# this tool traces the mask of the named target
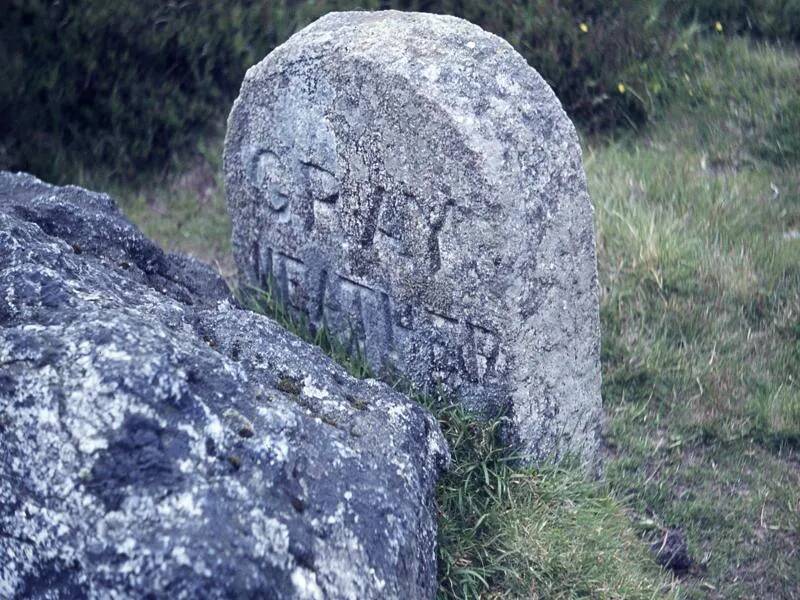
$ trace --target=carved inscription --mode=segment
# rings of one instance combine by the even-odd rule
[[[287,181],[280,157],[270,150],[263,149],[256,152],[253,156],[248,173],[250,182],[266,200],[268,206],[275,212],[281,212],[286,209],[290,199],[291,182]]]
[[[256,248],[256,265],[265,281],[272,281],[278,298],[309,317],[314,324],[327,326],[337,336],[352,339],[373,367],[379,367],[389,360],[400,360],[417,345],[430,347],[430,359],[447,373],[453,367],[471,381],[482,382],[495,368],[499,352],[497,334],[464,319],[460,320],[425,309],[397,305],[387,293],[353,277],[318,269],[310,271],[301,260],[270,247]],[[293,158],[291,154],[281,155],[269,149],[261,149],[254,153],[250,169],[250,181],[279,222],[336,239],[342,234],[337,212],[340,189],[334,168],[328,168],[312,160]],[[391,266],[400,257],[420,260],[423,271],[433,275],[441,269],[441,235],[453,205],[453,201],[423,202],[416,195],[397,190],[390,191],[381,187],[372,195],[359,241],[362,246],[375,246],[382,262]],[[428,322],[434,327],[427,339],[415,341],[418,336],[413,321],[415,312],[423,322]]]
[[[427,270],[431,275],[441,270],[441,245],[440,236],[452,205],[452,201],[447,201],[438,208],[432,210],[422,204],[416,196],[404,192],[400,198],[388,198],[385,190],[381,190],[376,211],[378,215],[376,227],[368,228],[369,235],[367,241],[368,245],[376,244],[380,250],[404,256],[410,256],[414,254],[423,254],[427,263]]]
[[[312,199],[312,219],[309,229],[316,227],[323,230],[333,231],[336,226],[336,203],[339,197],[339,187],[334,173],[318,165],[308,162],[302,162],[301,164],[305,171],[307,195]]]
[[[339,230],[337,211],[340,189],[334,167],[329,168],[310,160],[293,158],[289,155],[282,155],[268,148],[262,148],[252,154],[248,176],[251,184],[280,223],[294,223],[308,231],[317,230],[325,234],[336,235]],[[375,246],[387,262],[394,256],[418,256],[423,260],[426,271],[432,275],[441,269],[441,233],[453,205],[451,200],[435,203],[424,203],[413,194],[377,188],[371,201],[372,205],[364,216],[365,222],[364,230],[359,234],[359,244],[363,247]]]
[[[472,380],[482,382],[486,376],[495,368],[499,354],[499,341],[495,333],[481,326],[466,320],[456,320],[449,316],[430,311],[426,312],[434,326],[440,331],[447,332],[447,339],[457,340],[459,354],[462,367]],[[439,347],[434,350],[434,359],[442,360],[449,349],[443,347]]]
[[[315,202],[331,203],[335,203],[338,198],[339,192],[338,183],[335,176],[335,173],[321,166],[311,162],[299,161],[305,171],[307,182],[307,189],[310,196]]]
[[[306,301],[305,284],[306,269],[303,262],[288,255],[271,249],[269,255],[270,259],[269,270],[265,275],[274,282],[275,290],[278,297],[283,303],[287,303],[295,307],[303,307]]]
[[[306,223],[306,228],[310,230],[316,225],[332,230],[336,224],[336,215],[335,206],[339,196],[339,187],[334,171],[313,162],[304,160],[292,160],[269,149],[260,149],[253,154],[248,171],[248,179],[257,193],[265,199],[266,206],[277,215],[280,223],[295,220]],[[311,200],[311,211],[307,218],[298,212],[303,208],[295,201],[299,195]]]
[[[411,307],[396,304],[387,293],[347,276],[322,270],[315,273],[310,272],[302,261],[274,249],[266,248],[260,252],[260,260],[265,278],[272,280],[277,295],[282,301],[307,314],[313,322],[331,328],[334,333],[344,338],[351,337],[371,365],[379,368],[403,350],[397,346],[414,331]],[[465,320],[460,320],[423,308],[420,314],[433,325],[438,334],[430,337],[448,341],[434,342],[432,359],[437,362],[449,362],[449,356],[456,355],[465,375],[472,381],[481,382],[495,369],[499,354],[498,335],[484,327]]]
[[[385,361],[393,346],[393,331],[391,317],[391,303],[388,294],[352,280],[340,275],[338,281],[344,309],[350,317],[350,323],[361,350],[371,364],[379,366]]]

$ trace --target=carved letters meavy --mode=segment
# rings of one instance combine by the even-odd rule
[[[278,212],[285,210],[289,201],[290,189],[285,180],[281,176],[283,170],[280,157],[275,153],[269,150],[259,150],[254,154],[250,165],[249,178],[252,186],[262,194],[268,205],[273,211]]]
[[[374,288],[351,277],[322,270],[315,276],[301,260],[267,247],[261,250],[262,263],[267,269],[267,279],[277,297],[292,308],[310,316],[315,325],[339,330],[343,322],[348,330],[336,333],[349,335],[373,367],[379,368],[389,361],[399,342],[415,332],[411,306],[394,302],[388,293]],[[495,366],[499,351],[498,337],[495,333],[475,323],[450,317],[428,309],[423,309],[416,329],[431,327],[443,334],[440,339],[458,339],[461,343],[448,345],[439,341],[437,354],[458,354],[472,381],[482,382]]]

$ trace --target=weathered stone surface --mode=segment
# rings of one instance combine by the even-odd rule
[[[164,254],[119,214],[110,198],[73,187],[55,188],[26,175],[0,174],[0,598],[405,598],[432,597],[435,585],[433,485],[448,453],[432,415],[380,383],[354,380],[324,356],[266,318],[237,308],[220,279],[208,268],[193,260]]]
[[[540,460],[572,451],[591,461],[595,453],[600,410],[599,329],[593,218],[576,132],[550,88],[506,42],[462,20],[451,17],[391,12],[329,14],[301,31],[248,72],[229,119],[225,153],[226,187],[233,223],[236,260],[245,279],[264,286],[271,278],[290,305],[344,337],[352,332],[375,368],[392,364],[421,388],[441,384],[479,412],[509,411],[512,436],[531,459]]]

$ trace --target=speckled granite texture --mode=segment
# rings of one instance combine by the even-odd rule
[[[109,197],[73,187],[54,188],[24,174],[0,173],[0,598],[432,598],[436,587],[434,484],[449,455],[433,416],[380,382],[354,380],[320,352],[261,316],[238,308],[223,282],[207,267],[188,258],[165,254],[122,217]]]

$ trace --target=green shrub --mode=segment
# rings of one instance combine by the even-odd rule
[[[605,129],[625,123],[637,123],[643,121],[652,107],[651,94],[663,88],[660,75],[672,50],[674,30],[664,18],[658,0],[569,0],[510,0],[488,3],[472,1],[444,1],[419,3],[427,10],[458,14],[507,39],[551,85],[571,117],[587,130]]]
[[[670,0],[671,9],[676,11],[685,19],[693,19],[712,29],[718,21],[723,31],[734,33],[747,33],[770,39],[782,39],[800,42],[800,0]]]
[[[28,169],[59,180],[71,163],[95,164],[101,163],[130,176],[140,165],[158,165],[171,156],[171,151],[196,134],[196,128],[216,120],[243,76],[245,67],[257,59],[261,48],[253,42],[271,34],[258,17],[261,9],[257,2],[218,3],[153,0],[120,1],[88,0],[61,3],[42,0],[11,0],[0,23],[0,61],[3,65],[0,80],[0,136],[4,141],[5,166]]]
[[[197,136],[199,128],[222,123],[246,69],[299,28],[330,10],[393,8],[454,14],[468,19],[509,40],[550,83],[572,117],[589,130],[644,120],[652,102],[649,95],[660,87],[659,74],[671,44],[670,30],[659,12],[660,0],[501,0],[493,3],[474,0],[348,0],[234,0],[224,3],[199,0],[140,0],[55,2],[44,0],[9,0],[0,27],[0,167],[25,169],[54,180],[69,179],[74,167],[103,165],[125,179],[142,169],[161,165]]]

